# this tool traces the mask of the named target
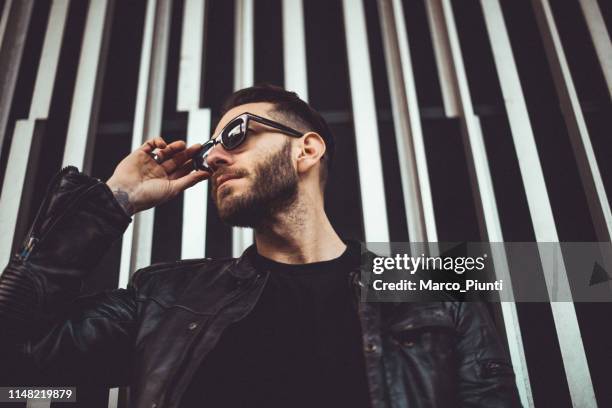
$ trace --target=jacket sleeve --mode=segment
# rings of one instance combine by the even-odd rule
[[[489,313],[483,303],[479,302],[458,302],[457,316],[459,369],[459,396],[461,403],[461,407],[521,407],[511,363],[502,345]]]
[[[93,269],[112,243],[121,236],[131,220],[118,204],[105,183],[80,173],[73,166],[60,171],[52,182],[21,250],[14,255],[0,277],[0,357],[4,363],[0,375],[0,385],[17,385],[90,384],[114,386],[126,383],[133,329],[136,316],[136,289],[132,281],[128,288],[102,292],[88,296],[81,296],[83,280]]]

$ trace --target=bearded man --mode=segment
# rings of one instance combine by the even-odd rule
[[[67,167],[55,178],[21,252],[12,259],[0,279],[0,317],[3,360],[13,384],[45,384],[129,386],[131,407],[431,407],[507,407],[519,405],[512,369],[485,308],[479,304],[448,301],[389,304],[367,303],[359,300],[361,253],[360,242],[339,238],[324,211],[324,189],[334,151],[334,138],[323,117],[293,93],[268,85],[242,89],[228,98],[212,138],[202,145],[187,146],[181,141],[166,144],[162,138],[150,140],[119,163],[112,177],[105,183]],[[151,265],[134,273],[127,288],[80,297],[82,280],[129,224],[132,215],[166,201],[204,179],[210,179],[212,197],[221,219],[229,225],[254,228],[255,243],[236,259],[198,259]]]

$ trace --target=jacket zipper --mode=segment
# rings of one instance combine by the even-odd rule
[[[166,390],[173,388],[188,364],[185,360],[192,352],[202,332],[204,332],[216,319],[221,312],[223,310],[248,292],[252,288],[254,287],[256,283],[261,277],[261,273],[258,272],[256,276],[248,287],[234,296],[217,309],[206,325],[202,326],[192,338],[191,343],[186,347],[185,351],[181,357],[182,362],[172,375],[174,378],[173,383],[166,388]],[[169,396],[167,392],[162,397],[164,404],[160,407],[165,407],[166,400]],[[253,303],[247,313],[249,314],[259,299],[259,296]],[[180,394],[178,404],[183,396]],[[200,364],[204,357],[199,359]]]
[[[46,191],[43,201],[37,212],[34,220],[29,230],[21,250],[18,256],[19,259],[23,261],[27,260],[31,252],[39,240],[33,235],[38,232],[38,228],[41,221],[41,215],[48,205],[50,197],[50,193],[56,186],[61,178],[72,169],[77,169],[73,166],[66,166],[60,170],[60,172],[54,176]]]
[[[65,215],[72,207],[78,199],[100,184],[95,184],[89,187],[76,197],[66,203],[63,213],[59,214],[49,227],[47,233],[40,237],[36,237],[42,221],[41,216],[48,206],[50,198],[50,192],[55,189],[60,179],[72,169],[79,171],[75,166],[65,166],[59,173],[55,175],[48,187],[43,202],[39,208],[36,215],[23,246],[22,249],[18,255],[18,259],[23,262],[27,260],[36,246],[53,228]]]

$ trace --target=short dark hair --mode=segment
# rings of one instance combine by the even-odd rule
[[[294,92],[288,91],[278,86],[267,84],[257,84],[257,85],[239,90],[228,97],[224,102],[221,109],[220,118],[228,111],[237,106],[249,103],[266,102],[274,104],[274,112],[278,113],[288,122],[287,125],[294,127],[301,131],[312,131],[318,133],[326,143],[326,151],[321,160],[321,170],[320,179],[323,186],[325,185],[335,149],[335,144],[333,135],[327,123],[320,113],[313,109],[308,103],[304,101]]]

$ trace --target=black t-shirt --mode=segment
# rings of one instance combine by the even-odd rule
[[[181,402],[181,407],[241,408],[300,407],[346,407],[357,408],[369,406],[360,328],[347,276],[358,264],[360,256],[359,242],[348,241],[346,251],[338,258],[327,261],[297,265],[278,263],[255,253],[252,260],[258,270],[270,270],[270,275],[260,299],[248,316],[227,328],[217,344],[196,372]]]

